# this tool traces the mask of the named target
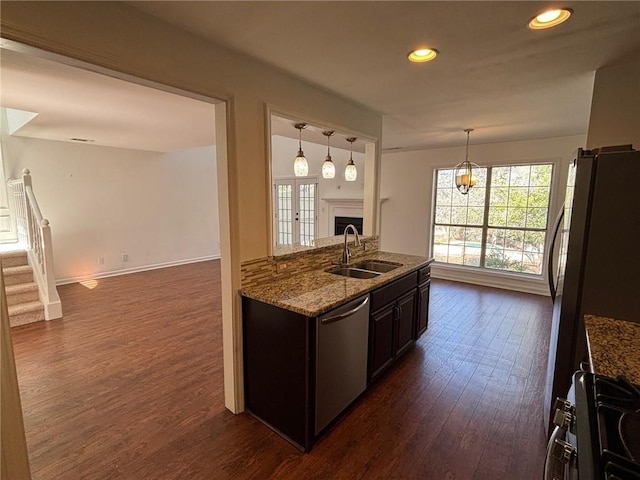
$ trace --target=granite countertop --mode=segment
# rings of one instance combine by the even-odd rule
[[[591,315],[585,315],[584,317],[589,347],[590,358],[593,370],[596,374],[614,378],[619,375],[623,375],[636,385],[640,385],[640,323],[619,320]]]
[[[311,317],[316,317],[350,300],[375,289],[389,282],[427,265],[431,262],[430,258],[417,256],[377,251],[363,258],[358,258],[355,263],[366,260],[379,260],[387,262],[400,263],[400,267],[371,279],[363,279],[351,278],[325,272],[324,268],[286,278],[264,283],[258,286],[241,288],[239,293],[243,296]]]

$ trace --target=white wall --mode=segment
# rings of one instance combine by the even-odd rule
[[[242,322],[238,292],[241,282],[241,262],[266,257],[271,246],[269,202],[270,192],[268,176],[266,106],[282,112],[289,112],[293,118],[303,119],[341,131],[357,132],[376,141],[375,150],[367,148],[372,163],[379,165],[379,140],[382,134],[382,115],[233,51],[207,41],[135,9],[124,2],[2,2],[0,21],[3,38],[57,53],[106,68],[209,97],[225,101],[224,110],[216,106],[216,129],[223,129],[217,137],[223,212],[227,219],[221,240],[224,253],[221,261],[222,285],[225,406],[235,413],[243,411]],[[377,168],[368,184],[378,185]],[[374,192],[373,205],[378,201]]]
[[[358,176],[356,182],[347,182],[344,178],[344,170],[349,159],[349,150],[331,146],[331,156],[336,168],[336,176],[332,179],[323,179],[321,169],[327,153],[327,146],[309,142],[302,141],[302,147],[309,166],[309,175],[317,175],[319,179],[318,187],[319,203],[319,238],[333,236],[334,232],[329,230],[329,208],[325,198],[333,198],[364,199],[364,170],[365,162],[363,153],[353,152],[353,159],[358,172]],[[274,178],[293,177],[293,164],[299,145],[297,140],[277,135],[272,135],[272,173]]]
[[[23,168],[30,168],[35,193],[44,217],[49,219],[52,230],[56,276],[59,283],[134,270],[142,270],[168,264],[175,264],[219,256],[219,237],[215,146],[204,147],[162,154],[142,151],[9,136],[4,136],[3,143],[7,176],[18,178]],[[128,254],[129,262],[121,262],[122,253]],[[98,264],[98,257],[104,257],[104,264]]]
[[[636,149],[640,149],[640,58],[637,56],[620,63],[598,69],[595,77],[587,144],[588,148],[627,144],[632,143]]]
[[[465,159],[465,147],[457,147],[383,154],[380,198],[386,198],[381,209],[381,250],[426,256],[430,256],[433,182],[435,168],[452,167]],[[471,141],[469,152],[470,160],[480,165],[492,165],[526,163],[549,161],[555,163],[554,172],[552,200],[548,225],[548,231],[553,227],[553,223],[563,201],[569,162],[574,158],[578,147],[585,146],[586,135],[569,136],[516,142],[476,145]],[[508,279],[511,285],[507,285],[493,272],[481,272],[469,267],[433,268],[433,275],[490,285],[508,287],[545,294],[546,271],[541,279],[530,280],[518,276]]]

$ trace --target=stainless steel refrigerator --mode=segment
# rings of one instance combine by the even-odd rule
[[[552,405],[557,397],[566,398],[573,373],[581,368],[581,362],[589,360],[583,314],[591,314],[625,320],[640,322],[640,151],[633,150],[628,146],[598,148],[590,151],[580,149],[576,158],[570,168],[564,207],[555,225],[551,251],[559,244],[559,258],[557,268],[551,264],[553,255],[549,255],[549,284],[554,303],[544,403],[545,426],[549,426]]]

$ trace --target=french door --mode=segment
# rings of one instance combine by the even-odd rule
[[[297,178],[286,178],[276,179],[274,184],[275,228],[274,227],[276,245],[298,244],[303,245],[312,245],[316,238],[318,229],[318,194],[317,190],[318,177],[299,177]]]

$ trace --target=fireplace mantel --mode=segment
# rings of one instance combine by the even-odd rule
[[[364,198],[339,198],[335,197],[333,198],[323,198],[321,199],[331,205],[336,205],[334,204],[343,205],[347,205],[351,206],[356,205],[364,205]]]
[[[322,200],[328,203],[328,213],[327,219],[328,221],[327,230],[331,235],[334,231],[335,217],[349,217],[362,218],[363,214],[364,198],[352,198],[344,197],[340,198],[336,197],[324,198]]]

